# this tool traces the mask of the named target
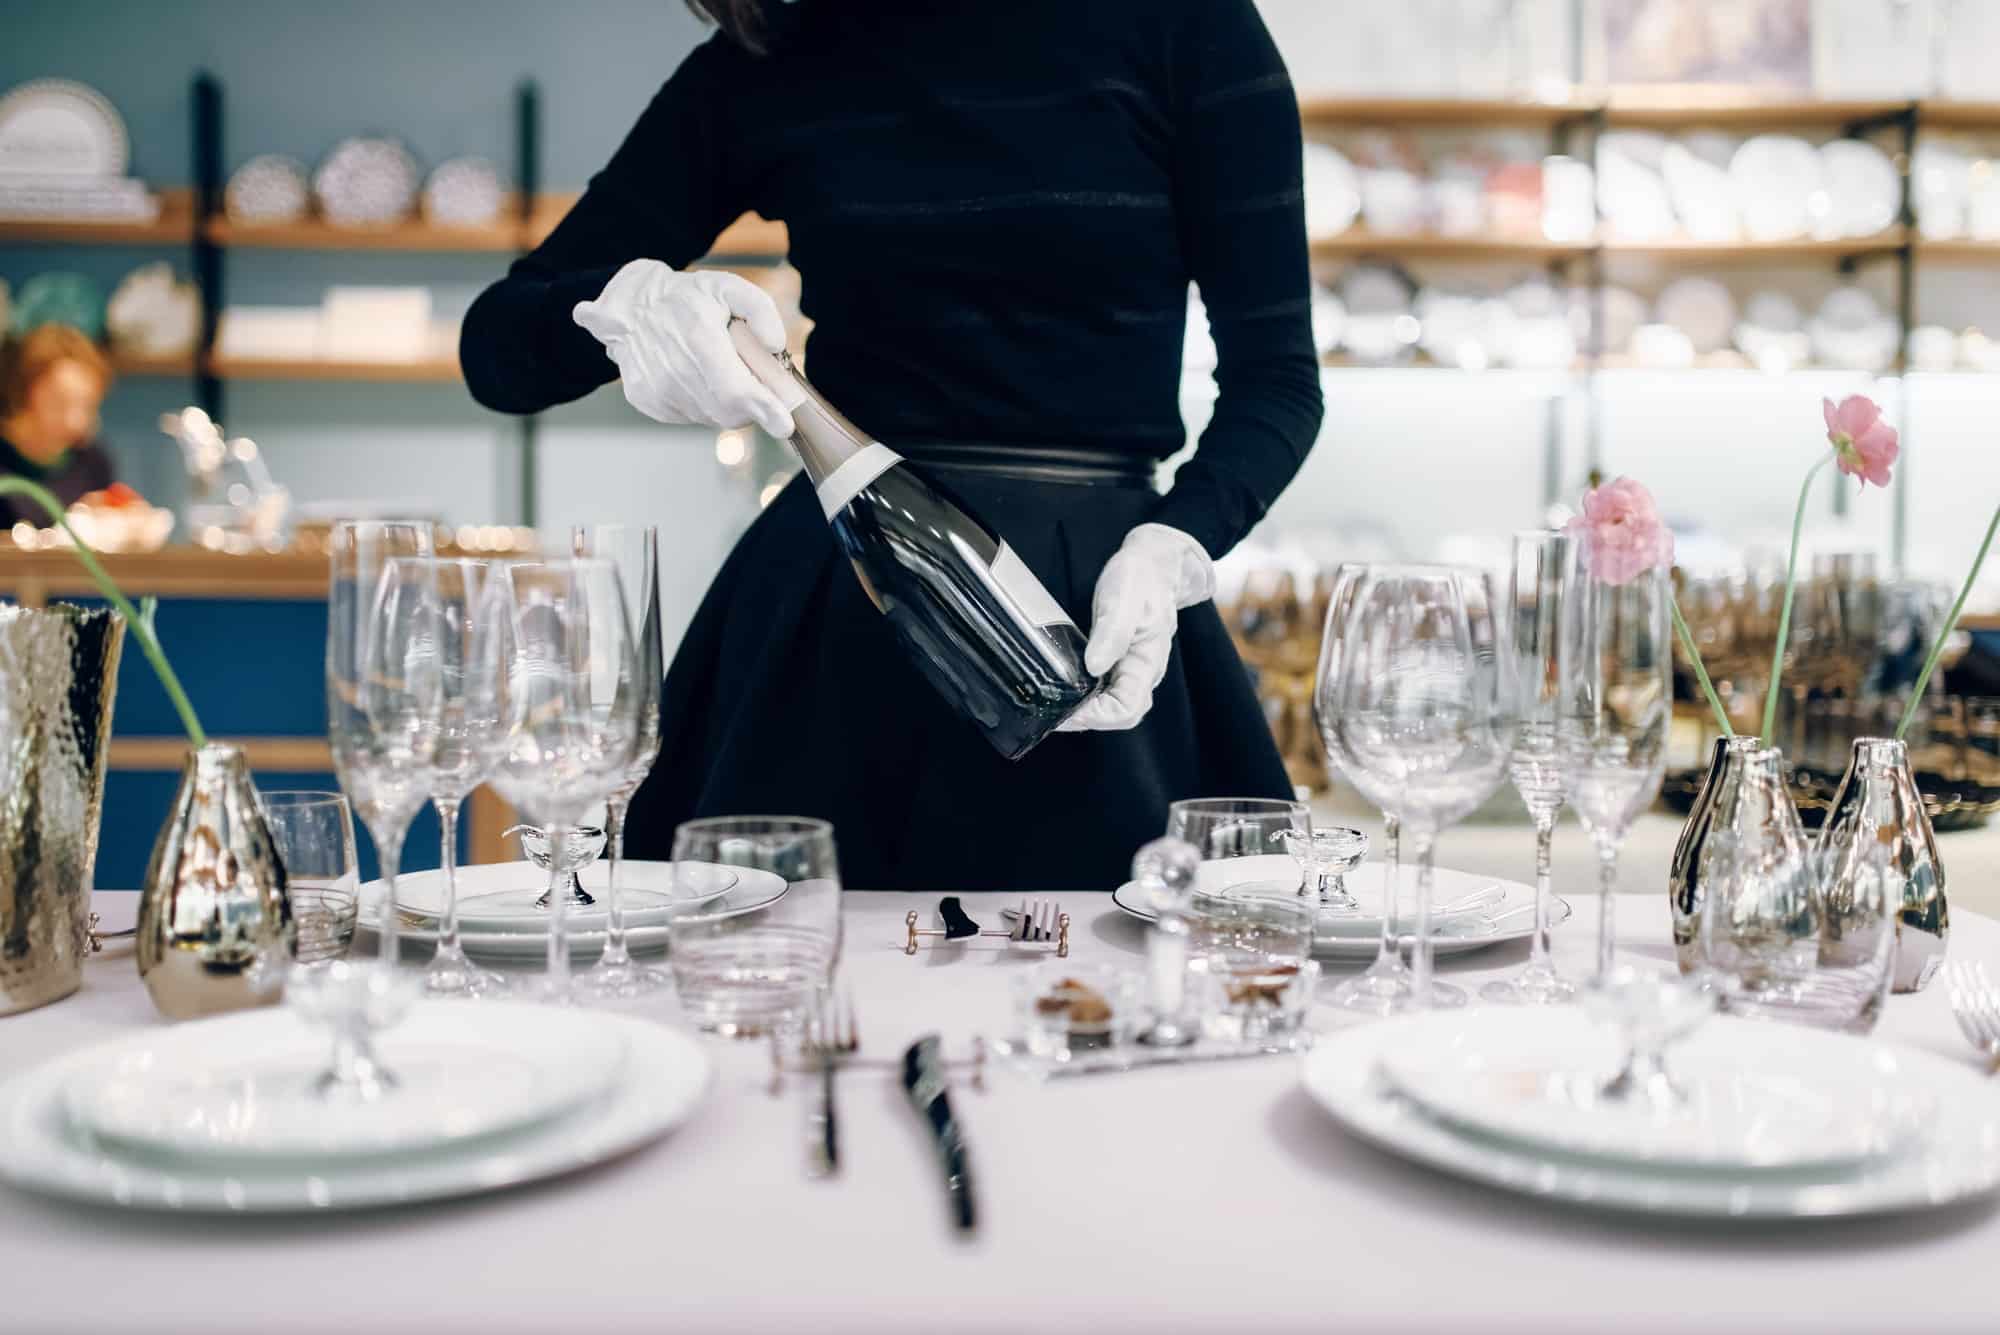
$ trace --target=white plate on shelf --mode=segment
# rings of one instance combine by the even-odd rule
[[[1433,922],[1432,943],[1438,955],[1460,954],[1530,937],[1533,929],[1533,886],[1441,868],[1434,872],[1434,902],[1441,905],[1490,887],[1498,887],[1502,898],[1484,911],[1489,916],[1510,914],[1497,929],[1488,929],[1476,914],[1462,914]],[[1360,903],[1361,913],[1349,915],[1320,914],[1315,929],[1314,954],[1322,958],[1357,960],[1373,959],[1380,943],[1384,864],[1370,861],[1346,874],[1345,885]],[[1298,865],[1285,855],[1270,855],[1203,863],[1196,888],[1203,893],[1220,893],[1234,886],[1263,881],[1298,884]],[[1113,905],[1134,917],[1151,923],[1156,917],[1136,883],[1127,882],[1113,892]],[[1549,909],[1552,927],[1571,917],[1570,905],[1557,896]],[[1412,888],[1406,880],[1402,898],[1407,906]],[[1414,875],[1414,867],[1404,867],[1405,878]]]
[[[1302,171],[1305,218],[1308,238],[1319,238],[1337,235],[1352,225],[1360,213],[1361,201],[1359,178],[1353,165],[1338,149],[1324,143],[1308,142],[1303,147]]]
[[[403,904],[419,917],[417,921],[406,918],[398,927],[402,940],[417,944],[434,944],[437,938],[435,919],[443,906],[441,873],[435,870],[398,876],[397,893]],[[599,859],[581,872],[582,886],[599,900],[595,907],[565,915],[572,952],[577,959],[588,959],[602,950],[607,929],[603,896],[608,888],[608,864]],[[739,884],[706,907],[704,913],[731,916],[752,912],[777,902],[790,888],[781,876],[757,869],[731,866]],[[523,930],[463,930],[460,937],[469,954],[496,959],[533,959],[547,952],[546,925],[524,925]],[[464,898],[545,883],[546,872],[524,861],[459,868],[459,893]],[[621,864],[621,885],[656,894],[672,894],[674,882],[672,863],[628,860]],[[634,951],[662,949],[667,943],[668,927],[662,912],[645,921],[628,924],[627,945]],[[372,933],[379,927],[380,882],[363,886],[360,925]]]
[[[1656,239],[1671,235],[1675,228],[1674,209],[1663,172],[1667,140],[1652,131],[1609,131],[1599,137],[1595,160],[1598,204],[1610,232],[1621,238],[1636,240]]]
[[[1532,1196],[1616,1211],[1673,1217],[1799,1219],[1864,1215],[1934,1208],[1990,1193],[2000,1186],[2000,1091],[1967,1065],[1915,1050],[1897,1050],[1909,1091],[1935,1098],[1938,1114],[1925,1141],[1906,1152],[1843,1168],[1760,1174],[1727,1173],[1598,1161],[1551,1153],[1461,1130],[1431,1116],[1380,1077],[1380,1062],[1441,1013],[1393,1018],[1320,1035],[1301,1065],[1303,1086],[1347,1131],[1385,1151],[1449,1174]]]
[[[1660,322],[1674,327],[1685,334],[1697,355],[1712,353],[1728,346],[1736,319],[1736,305],[1728,289],[1712,278],[1690,276],[1676,280],[1663,289],[1656,303],[1656,314]]]
[[[1765,134],[1748,139],[1737,151],[1730,162],[1730,174],[1744,231],[1752,241],[1785,241],[1804,237],[1812,231],[1816,211],[1824,213],[1826,202],[1822,162],[1819,152],[1806,140],[1793,135]]]
[[[0,173],[51,181],[105,182],[125,177],[129,160],[129,141],[124,123],[113,105],[92,87],[70,80],[51,78],[25,81],[0,98]]]
[[[1438,1014],[1381,1057],[1381,1072],[1391,1085],[1435,1117],[1466,1131],[1581,1158],[1715,1170],[1764,1171],[1849,1166],[1913,1147],[1936,1114],[1935,1100],[1911,1089],[1897,1051],[1838,1033],[1714,1018],[1666,1052],[1667,1069],[1686,1102],[1670,1114],[1659,1114],[1645,1103],[1604,1100],[1597,1093],[1619,1069],[1626,1055],[1616,1030],[1575,1008],[1483,1008]]]
[[[1864,140],[1837,139],[1820,146],[1819,154],[1827,208],[1815,218],[1815,235],[1826,237],[1869,237],[1884,231],[1894,223],[1901,203],[1902,183],[1892,159],[1877,146]]]
[[[93,1059],[64,1086],[65,1103],[78,1126],[115,1146],[150,1152],[230,1160],[286,1159],[293,1164],[409,1152],[434,1152],[556,1118],[606,1093],[626,1060],[623,1036],[591,1025],[577,1012],[529,1005],[438,1002],[420,1006],[376,1038],[375,1049],[399,1084],[393,1097],[367,1104],[322,1099],[311,1089],[332,1052],[330,1033],[281,1008],[163,1029],[88,1050]]]
[[[91,1049],[43,1062],[0,1086],[0,1180],[38,1193],[105,1205],[193,1213],[319,1213],[473,1195],[572,1172],[630,1152],[683,1124],[698,1106],[711,1080],[711,1059],[695,1036],[650,1021],[614,1013],[578,1011],[579,1020],[623,1040],[628,1057],[622,1075],[601,1099],[565,1117],[502,1136],[432,1153],[328,1163],[302,1173],[297,1164],[228,1164],[203,1159],[121,1154],[95,1141],[71,1123],[62,1091],[97,1058]]]
[[[1735,145],[1726,135],[1699,133],[1684,136],[1664,148],[1662,159],[1663,176],[1675,212],[1684,231],[1692,238],[1707,241],[1734,241],[1741,233],[1737,202],[1727,167]]]

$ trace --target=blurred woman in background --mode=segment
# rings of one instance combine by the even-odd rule
[[[65,506],[114,483],[110,457],[96,444],[100,407],[112,381],[111,365],[91,338],[69,326],[50,324],[37,327],[0,354],[0,474],[24,476],[50,489]],[[0,496],[0,529],[24,520],[40,528],[50,523],[47,515],[25,497]]]

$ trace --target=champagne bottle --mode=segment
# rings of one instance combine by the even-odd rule
[[[738,318],[729,327],[737,349],[752,372],[786,404],[796,425],[790,442],[799,455],[828,522],[869,598],[885,618],[920,672],[959,714],[980,729],[996,750],[1011,760],[1026,754],[1089,697],[1100,684],[1084,667],[1085,636],[1022,560],[956,496],[847,421],[808,383],[786,354],[772,355]]]

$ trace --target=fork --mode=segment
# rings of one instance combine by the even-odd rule
[[[2000,993],[1996,993],[1982,964],[1975,962],[1950,962],[1944,970],[1951,1009],[1962,1033],[1987,1060],[1989,1075],[2000,1074]]]
[[[823,1177],[838,1172],[838,1122],[834,1105],[834,1077],[839,1064],[837,1057],[851,1055],[860,1049],[858,1030],[851,998],[840,998],[830,991],[821,997],[807,1023],[804,1040],[805,1052],[815,1059],[820,1079],[816,1097],[808,1116],[808,1176]]]
[[[1049,942],[1055,939],[1056,919],[1059,908],[1052,900],[1024,899],[1015,916],[1011,939],[1031,943]]]

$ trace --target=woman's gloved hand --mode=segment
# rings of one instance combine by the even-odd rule
[[[1106,686],[1059,726],[1061,731],[1122,730],[1135,726],[1150,710],[1154,691],[1166,673],[1179,612],[1214,596],[1214,566],[1199,541],[1183,531],[1161,524],[1143,524],[1133,529],[1102,570],[1093,595],[1092,624],[1085,655],[1085,667],[1094,675],[1110,674]]]
[[[727,331],[731,316],[741,316],[757,339],[775,354],[785,347],[785,327],[775,302],[762,289],[739,275],[711,269],[680,273],[658,260],[640,259],[625,263],[596,299],[577,304],[572,319],[601,342],[620,372],[624,397],[641,413],[664,424],[739,428],[753,423],[780,439],[793,432],[792,416],[775,395],[756,379],[735,350]]]

